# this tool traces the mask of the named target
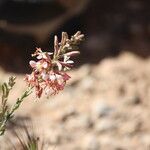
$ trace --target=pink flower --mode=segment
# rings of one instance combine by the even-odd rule
[[[62,72],[62,66],[60,62],[59,61],[55,62],[54,61],[52,62],[50,57],[46,57],[44,56],[42,51],[38,49],[35,53],[39,56],[43,56],[37,62],[32,60],[29,63],[31,67],[33,70],[31,74],[30,75],[26,75],[25,79],[29,86],[31,86],[35,88],[36,95],[39,99],[44,91],[47,96],[56,94],[61,90],[63,90],[68,79],[69,81],[70,77],[71,76],[67,75],[63,70]],[[53,68],[55,65],[59,65],[58,70],[54,71]],[[40,54],[41,53],[43,54]]]
[[[67,81],[71,78],[65,71],[69,69],[73,66],[74,62],[69,58],[72,56],[79,54],[79,52],[77,51],[70,51],[73,48],[72,45],[78,44],[82,37],[80,32],[78,32],[70,39],[68,39],[68,34],[63,32],[62,35],[62,39],[60,43],[59,44],[57,36],[55,36],[54,41],[54,53],[47,52],[43,52],[40,48],[36,48],[36,50],[34,54],[31,55],[37,57],[37,61],[31,60],[29,63],[32,69],[32,73],[28,75],[26,75],[25,80],[29,86],[33,87],[35,90],[36,95],[39,99],[41,97],[44,92],[47,96],[48,96],[56,94],[60,91],[64,89],[65,86]],[[68,50],[70,52],[66,52]]]
[[[41,48],[36,48],[36,50],[34,54],[31,55],[33,56],[37,56],[37,59],[48,59],[49,60],[50,59],[50,55],[54,54],[53,53],[47,52],[42,52]]]
[[[36,62],[32,60],[29,62],[29,63],[32,68],[35,68],[36,66]]]

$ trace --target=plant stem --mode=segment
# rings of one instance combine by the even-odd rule
[[[4,134],[7,122],[12,118],[14,113],[19,107],[25,98],[29,96],[32,92],[32,88],[34,87],[28,87],[28,89],[23,93],[21,97],[17,99],[15,104],[14,104],[10,110],[11,111],[8,110],[5,112],[3,121],[2,122],[0,125],[0,136]]]

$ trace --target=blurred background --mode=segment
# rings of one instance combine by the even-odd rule
[[[10,71],[26,72],[27,68],[27,63],[30,57],[30,54],[34,51],[35,47],[41,47],[52,51],[53,37],[55,34],[60,35],[62,31],[67,31],[70,35],[74,34],[77,30],[81,30],[85,34],[86,38],[82,48],[82,63],[91,63],[100,61],[103,58],[109,56],[116,56],[122,51],[126,50],[131,51],[141,56],[149,56],[150,38],[150,21],[149,0],[132,0],[128,1],[124,0],[121,1],[117,0],[115,1],[111,0],[107,1],[101,0],[1,0],[0,5],[0,60],[1,66]]]
[[[69,35],[73,35],[78,30],[85,34],[85,40],[80,47],[81,51],[81,55],[75,60],[77,68],[70,72],[72,79],[64,91],[55,97],[52,97],[50,101],[46,100],[41,100],[35,103],[31,100],[36,97],[29,98],[18,112],[16,119],[19,127],[20,121],[32,122],[40,131],[42,126],[42,131],[36,136],[43,136],[50,148],[46,149],[54,149],[85,150],[127,150],[134,149],[141,150],[146,150],[150,149],[150,123],[149,119],[150,115],[150,58],[150,0],[68,0],[0,0],[0,64],[1,70],[0,72],[1,82],[5,81],[12,73],[16,75],[20,84],[15,87],[15,91],[10,98],[13,99],[19,95],[24,89],[23,74],[30,71],[28,63],[36,47],[40,47],[45,50],[49,51],[53,51],[53,39],[54,35],[60,36],[62,31],[68,32]]]

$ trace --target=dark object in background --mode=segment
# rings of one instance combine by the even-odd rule
[[[7,3],[3,3],[0,10],[0,29],[4,31],[5,32],[13,33],[17,35],[26,35],[31,37],[38,43],[46,43],[46,41],[49,37],[49,34],[56,31],[65,23],[70,19],[79,14],[83,9],[88,1],[89,0],[80,0],[72,1],[74,0],[69,0],[65,2],[64,0],[53,0],[51,1],[39,2],[39,1],[34,3],[24,2],[18,2],[8,1]]]
[[[67,31],[63,28],[68,20],[72,19],[82,11],[88,0],[78,0],[74,1],[70,0],[69,1],[59,0],[52,0],[50,1],[39,1],[32,3],[25,1],[7,1],[2,3],[0,9],[0,41],[1,53],[0,57],[1,66],[11,71],[15,70],[22,71],[28,69],[27,63],[29,59],[26,58],[26,56],[30,57],[31,53],[33,53],[35,47],[40,47],[48,49],[50,48],[49,41],[51,37],[53,40],[54,33],[60,34],[63,31]],[[76,18],[74,24],[77,27],[72,27],[68,30],[70,34],[74,34],[79,29],[77,25]],[[9,62],[11,62],[11,67],[9,63]],[[54,41],[51,41],[51,45],[52,43]],[[72,32],[71,32],[70,30],[71,28]]]
[[[149,48],[150,50],[150,1],[146,0],[132,0],[128,1],[124,0],[115,0],[117,1],[111,0],[107,1],[103,0],[95,0],[90,2],[90,4],[87,10],[88,10],[85,14],[85,24],[87,25],[85,34],[86,33],[88,33],[87,49],[91,49],[90,54],[90,56],[99,51],[99,57],[109,56],[119,54],[117,53],[123,50],[128,50],[132,51],[141,56],[147,57],[150,53]]]
[[[27,69],[24,66],[28,68],[27,63],[28,61],[26,57],[27,55],[29,57],[35,47],[39,47],[46,48],[47,51],[50,46],[50,40],[53,39],[54,34],[58,34],[60,36],[61,31],[66,31],[71,35],[78,30],[81,30],[85,35],[86,39],[84,43],[82,48],[83,50],[81,54],[82,60],[89,63],[93,62],[97,62],[104,57],[109,56],[113,56],[117,55],[120,51],[125,50],[131,50],[141,56],[149,56],[150,42],[150,14],[150,2],[147,0],[132,0],[128,1],[124,0],[121,1],[119,0],[114,1],[112,0],[107,1],[101,0],[41,0],[8,0],[0,4],[0,61],[1,65],[10,70],[17,70],[22,71]],[[9,59],[11,63],[7,64]]]

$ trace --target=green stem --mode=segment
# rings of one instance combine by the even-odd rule
[[[10,110],[9,112],[7,109],[7,111],[2,122],[0,126],[0,136],[4,134],[7,122],[12,118],[14,113],[19,107],[25,98],[29,96],[32,92],[32,88],[34,87],[29,87],[23,94],[21,97],[16,100],[16,102]]]
[[[24,99],[29,96],[32,92],[33,91],[31,91],[33,87],[29,87],[23,94],[20,99],[19,97],[16,102],[13,106],[10,112],[9,113],[10,116],[12,116],[14,112],[14,111],[18,109]]]

